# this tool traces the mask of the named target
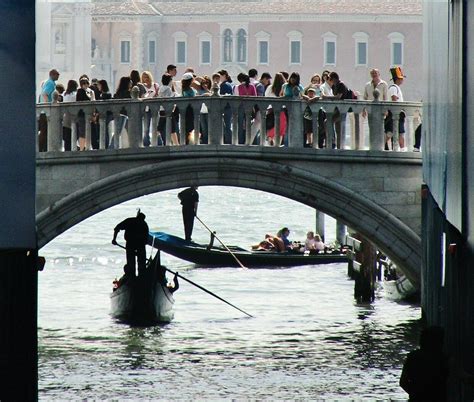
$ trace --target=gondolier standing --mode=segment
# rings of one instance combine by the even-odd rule
[[[191,186],[191,187],[182,191],[178,194],[178,198],[180,199],[182,207],[183,223],[184,224],[185,240],[191,241],[192,231],[193,231],[194,217],[196,217],[199,200],[199,195],[197,191],[198,187],[196,186]]]
[[[136,259],[138,264],[138,275],[140,276],[144,273],[146,266],[146,255],[145,246],[147,242],[149,230],[148,226],[145,220],[146,216],[139,210],[136,217],[131,217],[126,219],[117,225],[114,229],[114,234],[112,244],[117,245],[116,237],[119,231],[124,230],[125,232],[124,237],[126,241],[126,254],[127,264],[125,268],[125,276],[135,276]]]

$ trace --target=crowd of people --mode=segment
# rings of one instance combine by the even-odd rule
[[[69,80],[66,86],[57,82],[60,75],[56,69],[50,70],[49,79],[43,82],[39,101],[43,103],[127,99],[190,97],[217,95],[224,96],[229,95],[251,97],[260,96],[302,100],[311,103],[320,100],[351,100],[356,99],[373,100],[375,95],[381,101],[403,102],[403,94],[400,87],[405,77],[400,67],[390,69],[393,83],[389,84],[381,78],[379,70],[375,69],[370,70],[371,79],[366,85],[362,96],[353,91],[342,81],[337,72],[325,70],[320,74],[314,74],[305,87],[301,82],[300,73],[281,71],[272,75],[266,71],[260,75],[254,67],[247,72],[238,74],[236,84],[225,69],[211,75],[197,75],[192,67],[186,68],[180,80],[176,80],[178,72],[176,65],[169,65],[157,83],[151,72],[132,70],[129,76],[121,76],[116,91],[112,93],[106,80],[91,79],[85,74],[77,80]],[[266,141],[271,145],[287,145],[288,112],[284,109],[279,115],[279,124],[275,125],[275,113],[270,105],[264,112],[255,106],[251,115],[251,133],[247,136],[246,114],[242,106],[238,111],[238,144],[245,144],[249,136],[252,144],[259,144],[263,113],[265,113]],[[342,119],[337,107],[331,116],[330,121],[324,108],[319,109],[317,119],[317,144],[313,144],[315,136],[312,110],[307,106],[303,119],[303,143],[304,147],[337,148],[336,139],[341,132]],[[208,107],[203,103],[200,112],[199,127],[195,127],[194,111],[189,106],[184,113],[184,124],[179,125],[180,109],[175,105],[172,111],[170,137],[171,145],[179,145],[179,127],[185,130],[186,144],[198,143],[208,144]],[[63,118],[63,138],[65,151],[71,151],[72,124],[76,124],[78,151],[86,148],[86,127],[85,114],[81,112],[74,121],[67,112]],[[152,113],[147,106],[144,118],[143,146],[166,145],[166,111],[161,107],[157,129],[158,135],[156,144],[151,144]],[[112,130],[108,124],[115,118],[110,111],[106,117],[106,147],[118,148],[118,138],[127,126],[127,111],[123,109]],[[228,104],[223,111],[224,144],[232,144],[232,126],[233,111]],[[91,148],[99,149],[99,113],[94,113],[91,118]],[[389,111],[385,118],[385,138],[387,150],[393,149],[393,116]],[[47,151],[47,126],[46,117],[42,115],[39,122],[39,151]],[[402,111],[398,119],[398,139],[401,150],[405,147],[405,115]],[[327,124],[334,124],[335,138],[329,138]],[[419,142],[417,138],[414,150],[419,150]],[[275,126],[280,130],[275,136]]]

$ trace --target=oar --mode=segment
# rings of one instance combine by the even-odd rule
[[[248,316],[253,318],[253,316],[229,302],[212,292],[208,290],[194,282],[182,276],[182,275],[167,268],[165,268],[166,270],[172,274],[176,275],[180,278],[181,278],[200,289],[213,296],[229,305],[243,313],[247,315]]]
[[[167,271],[190,283],[195,286],[209,294],[224,302],[229,305],[250,317],[253,318],[253,316],[229,302],[212,292],[208,290],[194,282],[182,276],[182,275],[167,268],[165,268]],[[117,243],[116,245],[122,249],[126,249],[127,248],[121,245],[122,244]]]
[[[217,239],[221,244],[232,256],[240,266],[241,268],[246,269],[248,268],[246,267],[245,267],[237,257],[221,240],[216,234],[216,232],[214,232],[196,215],[195,214],[196,219]]]

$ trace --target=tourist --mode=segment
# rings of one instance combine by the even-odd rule
[[[194,221],[194,217],[196,216],[198,207],[199,199],[199,195],[197,191],[198,187],[196,186],[192,186],[184,190],[177,195],[181,202],[182,207],[183,225],[184,223],[185,241],[192,241],[192,236]]]
[[[405,77],[400,66],[389,69],[392,76],[393,84],[390,85],[388,89],[388,96],[390,101],[395,102],[404,102],[403,94],[400,87],[403,83]],[[392,112],[388,110],[385,120],[384,128],[385,134],[385,150],[390,150],[390,145],[392,145],[392,151],[393,149],[393,141],[391,141],[393,136],[393,117]],[[399,134],[398,143],[401,151],[407,150],[405,148],[405,114],[402,110],[399,115]]]
[[[232,144],[232,109],[228,103],[224,108],[223,116],[224,130],[224,136],[223,140],[224,144]],[[221,78],[220,79],[221,83],[220,84],[219,94],[222,96],[228,95],[232,95],[233,93],[232,79],[231,78],[226,70],[221,70],[218,72]]]
[[[72,118],[70,112],[65,112],[63,116],[63,133],[64,151],[72,151]],[[63,103],[75,102],[76,100],[78,85],[77,81],[73,80],[69,80],[67,86],[66,90],[63,96]],[[77,145],[74,144],[74,151]]]
[[[188,105],[185,112],[185,124],[186,140],[186,144],[194,144],[194,140],[193,135],[195,127],[194,126],[194,113],[191,105]],[[195,97],[197,93],[193,87],[192,89],[192,84],[194,80],[194,75],[190,72],[183,74],[181,82],[182,93],[182,97]]]
[[[315,89],[315,96],[319,98],[321,95],[321,91],[320,87],[322,83],[321,78],[322,77],[318,74],[315,74],[311,77],[310,82],[304,91],[304,94],[307,95],[308,90],[311,88]]]
[[[159,88],[158,84],[154,81],[152,73],[148,71],[143,71],[141,76],[141,80],[143,85],[145,89],[145,93],[143,98],[148,99],[157,97]],[[150,136],[150,132],[152,117],[152,113],[150,107],[146,105],[144,113],[144,127],[143,144],[146,148],[151,145]]]
[[[125,275],[131,277],[135,277],[136,261],[138,265],[138,275],[141,276],[144,274],[146,266],[146,253],[145,246],[146,246],[149,234],[149,229],[145,220],[146,216],[139,210],[136,217],[128,218],[118,224],[114,229],[112,244],[116,245],[118,244],[116,240],[119,232],[123,230],[125,231],[124,237],[126,241],[126,252],[127,266]]]
[[[108,83],[106,80],[103,79],[98,81],[99,96],[99,100],[108,100],[112,99],[112,95],[110,91]],[[114,121],[113,114],[110,110],[106,112],[105,139],[105,146],[108,147],[110,142],[110,134],[113,130],[110,123]]]
[[[234,95],[241,96],[257,96],[256,89],[254,85],[250,83],[250,78],[247,74],[239,73],[237,78],[240,83],[234,87]],[[244,106],[240,104],[238,112],[238,143],[242,145],[246,143],[246,121],[247,117],[245,114]]]
[[[303,120],[304,142],[304,146],[309,148],[313,147],[313,114],[309,105],[304,109]],[[316,88],[311,87],[306,90],[306,100],[308,104],[313,103],[318,100],[316,93]]]
[[[63,101],[63,95],[65,91],[65,88],[63,84],[59,83],[57,83],[55,88],[55,92],[53,92],[53,99],[53,103],[62,103]],[[55,100],[54,98],[55,96],[56,98]]]
[[[365,86],[364,91],[363,100],[374,100],[374,92],[376,89],[379,91],[379,95],[378,100],[381,101],[385,101],[389,100],[388,93],[388,87],[387,83],[383,80],[381,78],[379,70],[375,68],[370,70],[371,81],[367,82]]]
[[[324,148],[328,146],[327,139],[327,114],[324,108],[320,108],[318,115],[318,148]],[[332,88],[328,81],[330,72],[329,70],[324,70],[321,75],[321,80],[322,82],[319,87],[321,92],[320,97],[324,99],[324,97],[329,97],[333,96]]]
[[[119,118],[115,120],[115,124],[114,133],[110,141],[109,147],[115,149],[119,148],[119,141],[122,135],[122,132],[126,133],[125,132],[128,121],[128,117],[126,109],[123,107],[120,111]],[[132,83],[130,77],[126,76],[122,76],[119,81],[117,89],[113,97],[115,99],[131,99],[131,95],[130,91],[132,87]]]
[[[177,96],[176,92],[173,90],[173,86],[172,77],[169,73],[164,73],[161,80],[161,85],[158,91],[158,97],[163,98],[172,98]],[[165,109],[160,105],[160,116],[158,126],[158,130],[159,134],[158,139],[158,145],[166,145],[166,126],[167,122]],[[171,120],[171,145],[179,145],[179,140],[177,134],[177,127],[179,120],[179,114],[174,113],[176,108],[177,107],[173,106]]]
[[[52,103],[53,99],[53,92],[55,91],[56,85],[55,83],[58,79],[60,74],[56,69],[52,69],[49,73],[49,78],[41,84],[41,93],[39,99],[40,103]],[[47,141],[48,123],[47,118],[45,113],[41,113],[38,122],[38,142],[39,152],[43,152],[47,151]]]
[[[86,75],[82,75],[79,81],[79,89],[77,90],[76,99],[77,102],[91,101],[95,101],[95,95],[93,91],[89,88],[90,84],[89,80]],[[85,114],[82,108],[78,113],[76,126],[77,128],[77,136],[79,144],[79,150],[86,150],[86,125]]]
[[[205,103],[202,103],[200,114],[200,144],[208,144],[208,109]],[[212,84],[210,76],[204,75],[206,76],[196,78],[196,82],[200,84],[197,90],[197,96],[211,96],[211,90]]]
[[[263,72],[261,76],[260,80],[256,85],[257,96],[265,96],[266,89],[270,86],[272,78],[271,74],[267,72]]]
[[[279,142],[275,144],[275,119],[274,108],[270,104],[266,112],[266,119],[267,139],[270,145],[276,145],[279,146],[283,143],[286,131],[287,121],[286,114],[282,112],[280,113],[279,122],[280,123],[279,132],[280,137]],[[276,73],[272,84],[268,86],[265,92],[265,97],[279,97],[283,87],[286,81],[282,73]]]
[[[337,72],[332,71],[329,75],[326,82],[331,85],[332,91],[332,95],[326,95],[322,94],[323,99],[341,100],[348,99],[352,99],[352,93],[340,78]],[[341,115],[339,109],[336,107],[333,113],[332,123],[334,124],[334,130],[337,138],[332,138],[332,148],[335,149],[337,145],[340,149],[340,139],[342,134]]]
[[[43,83],[41,87],[41,90],[40,103],[52,103],[53,99],[53,92],[55,91],[56,87],[56,82],[59,78],[60,74],[59,73],[56,69],[52,69],[49,73],[49,78],[45,81]]]
[[[280,97],[283,97],[289,99],[302,99],[304,96],[304,89],[300,82],[300,77],[298,72],[292,72],[288,80],[283,86],[280,93]]]
[[[100,95],[100,90],[98,84],[98,79],[96,78],[92,78],[90,88],[94,93],[94,96],[95,100],[98,100]]]
[[[146,93],[146,89],[141,80],[140,74],[138,70],[132,70],[130,73],[130,79],[132,83],[132,88],[136,86],[137,87],[138,87],[139,92],[138,96],[139,98],[143,98],[144,97]]]

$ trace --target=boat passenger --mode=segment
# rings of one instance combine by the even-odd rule
[[[307,237],[305,241],[305,245],[303,251],[310,252],[314,250],[315,250],[315,242],[314,233],[313,231],[309,231],[308,233],[307,231]]]
[[[277,234],[277,238],[279,238],[283,243],[285,250],[292,250],[292,246],[291,243],[288,238],[290,231],[287,227],[285,227],[281,229],[280,230]]]
[[[316,250],[320,252],[325,250],[326,246],[324,242],[322,240],[319,234],[317,234],[314,236],[315,244],[315,250]]]
[[[270,234],[266,234],[264,241],[263,239],[260,243],[251,246],[252,250],[261,251],[267,251],[274,250],[276,249],[274,241],[274,237]]]
[[[149,229],[145,220],[146,216],[139,210],[136,217],[130,217],[119,223],[114,229],[114,234],[112,244],[116,245],[118,244],[116,240],[118,233],[122,230],[126,231],[124,237],[126,241],[126,254],[127,264],[126,275],[128,271],[130,276],[135,276],[136,259],[138,264],[138,275],[140,276],[145,272],[146,266],[146,253],[145,248],[149,233]]]

